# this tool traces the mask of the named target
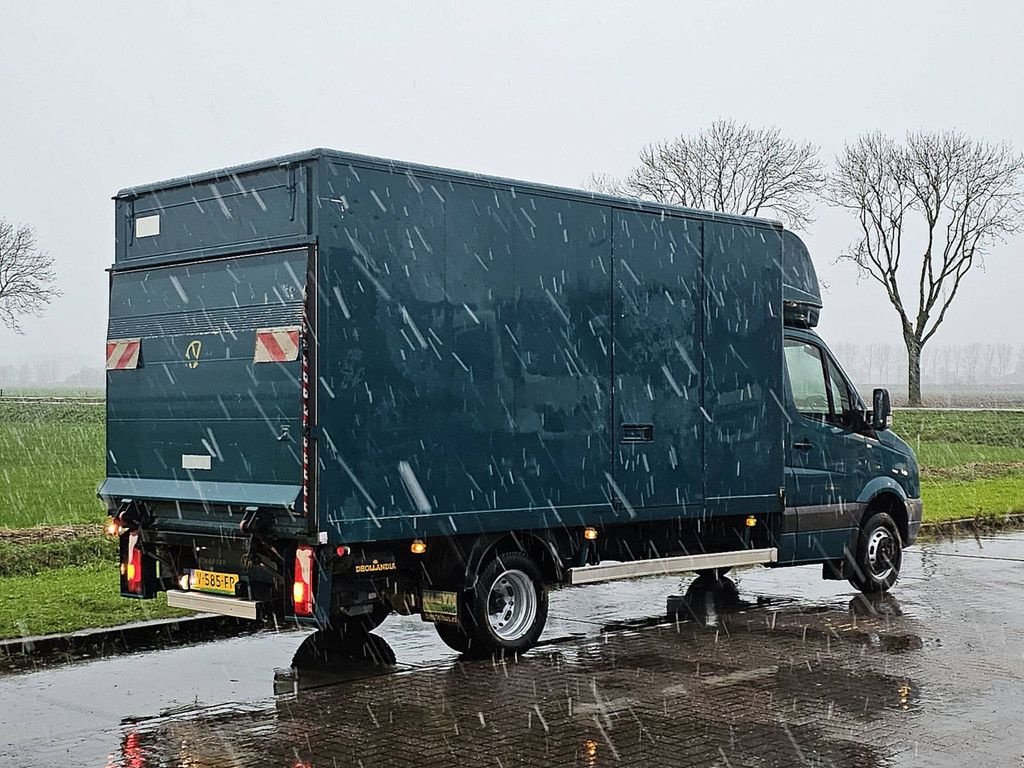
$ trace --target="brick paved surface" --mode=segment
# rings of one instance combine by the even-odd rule
[[[132,768],[144,766],[503,766],[819,766],[960,765],[967,759],[980,766],[1024,766],[1024,621],[1000,608],[979,609],[958,592],[959,562],[939,564],[956,572],[923,586],[950,602],[922,606],[910,617],[897,599],[830,601],[823,605],[758,603],[727,590],[692,589],[679,605],[684,620],[610,632],[595,638],[542,647],[513,663],[450,662],[408,671],[382,673],[277,698],[265,707],[224,707],[136,724],[125,730],[122,754],[112,764]],[[991,573],[977,578],[979,589],[1024,591],[1015,579],[1019,571],[1002,581]],[[1009,566],[984,563],[996,574]]]

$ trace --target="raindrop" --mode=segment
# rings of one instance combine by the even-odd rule
[[[400,461],[398,465],[399,473],[405,487],[417,508],[420,513],[427,514],[431,513],[433,509],[409,462],[405,461]]]

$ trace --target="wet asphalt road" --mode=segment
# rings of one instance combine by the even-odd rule
[[[708,588],[688,578],[664,577],[562,590],[553,595],[545,643],[516,663],[460,662],[418,618],[391,617],[376,633],[369,649],[387,665],[345,654],[295,670],[292,659],[308,632],[273,632],[27,671],[0,672],[0,766],[122,766],[126,768],[239,766],[454,765],[889,766],[1024,766],[1024,532],[920,546],[907,551],[902,579],[890,597],[867,601],[842,582],[823,582],[817,567],[742,571],[721,588]],[[665,620],[666,598],[679,595],[680,618]]]

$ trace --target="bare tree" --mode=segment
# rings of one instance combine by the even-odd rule
[[[647,146],[640,153],[638,165],[621,182],[602,174],[592,176],[587,185],[596,191],[617,193],[664,203],[752,216],[774,216],[795,229],[812,222],[812,201],[824,184],[823,166],[818,158],[818,147],[808,142],[798,142],[785,138],[777,128],[756,128],[730,120],[718,120],[699,133]]]
[[[921,405],[921,351],[941,325],[965,277],[992,245],[1021,227],[1022,201],[1021,178],[1024,171],[1024,157],[1009,145],[975,141],[958,132],[909,132],[903,145],[879,133],[866,134],[847,146],[837,159],[837,165],[826,194],[831,203],[855,212],[859,228],[858,239],[841,257],[855,262],[863,274],[881,284],[899,317],[908,359],[908,400],[911,405]],[[915,284],[918,306],[907,305],[900,278],[908,269]]]
[[[34,229],[26,225],[16,226],[0,218],[0,323],[21,334],[21,320],[28,315],[39,315],[52,300],[61,294],[55,285],[56,277],[53,268],[53,258],[38,248]]]
[[[625,196],[632,196],[624,187],[622,182],[609,174],[599,173],[594,173],[584,182],[584,186],[591,191],[603,194]]]

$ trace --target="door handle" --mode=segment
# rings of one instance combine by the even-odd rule
[[[803,450],[809,450],[813,448],[813,444],[812,442],[805,440],[793,442],[792,446],[794,449]]]
[[[653,442],[653,436],[654,424],[621,424],[621,443],[648,443]]]

